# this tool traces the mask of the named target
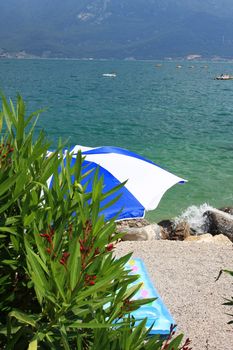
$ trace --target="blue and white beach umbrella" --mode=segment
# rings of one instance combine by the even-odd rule
[[[163,195],[169,188],[178,183],[183,183],[187,181],[163,169],[151,161],[144,158],[139,155],[124,149],[109,146],[93,148],[77,145],[69,150],[73,155],[74,162],[79,149],[85,158],[83,163],[84,173],[91,169],[99,169],[99,176],[103,176],[104,180],[104,187],[103,192],[107,192],[114,187],[127,180],[125,186],[101,203],[103,206],[117,195],[121,194],[120,198],[115,204],[100,213],[105,215],[105,219],[108,220],[114,217],[119,213],[117,220],[136,218],[140,218],[144,217],[146,211],[155,209],[158,205]],[[93,171],[83,180],[87,187],[86,192],[91,191],[95,171]]]

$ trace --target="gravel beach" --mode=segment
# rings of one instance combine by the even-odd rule
[[[172,241],[165,240],[161,241],[119,242],[116,248],[116,256],[122,256],[129,252],[133,252],[133,257],[137,257],[142,258],[146,266],[151,279],[178,326],[177,332],[184,332],[185,338],[189,337],[192,341],[191,345],[193,350],[233,350],[233,326],[226,323],[232,318],[225,313],[233,313],[233,310],[228,306],[223,306],[224,299],[233,297],[233,287],[232,289],[233,278],[227,274],[223,274],[218,281],[215,280],[221,269],[226,269],[233,270],[233,247],[232,243],[226,244],[203,242],[196,242]]]

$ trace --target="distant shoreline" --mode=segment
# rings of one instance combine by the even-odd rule
[[[95,58],[89,57],[91,58],[65,57],[50,57],[34,56],[29,54],[24,56],[19,53],[11,54],[12,53],[3,54],[0,53],[0,60],[57,60],[62,61],[60,60],[75,61],[89,61],[87,62],[95,61],[102,62],[110,61],[133,62],[157,62],[172,63],[176,62],[191,63],[202,63],[206,62],[217,63],[233,63],[233,58],[228,58],[220,57],[216,58],[210,57],[204,57],[196,59],[188,59],[184,57],[170,58],[145,58],[141,59],[133,58],[132,59],[126,58]]]

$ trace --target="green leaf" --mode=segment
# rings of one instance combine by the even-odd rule
[[[41,259],[32,251],[27,241],[25,239],[25,244],[27,253],[27,257],[26,257],[30,272],[31,272],[31,277],[34,283],[35,287],[41,295],[41,297],[45,295],[49,289],[49,284],[46,278],[46,276],[43,270],[45,270],[47,269],[45,265]],[[41,299],[40,302],[42,301]],[[43,265],[43,269],[42,268]]]
[[[24,226],[28,226],[34,221],[36,213],[35,212],[31,212],[30,214],[25,216],[24,219]]]
[[[23,326],[19,328],[16,333],[15,332],[13,337],[7,344],[6,350],[10,350],[15,349],[15,345],[23,334],[25,333],[25,328],[27,327]],[[9,340],[9,337],[8,338]]]
[[[230,274],[232,277],[233,275],[233,271],[229,270],[223,270],[223,272]]]
[[[16,118],[15,120],[16,115],[16,111],[12,100],[10,98],[9,102],[12,113],[12,114],[14,117],[14,126],[16,126]]]
[[[2,132],[3,122],[3,114],[4,113],[0,112],[0,134]]]
[[[28,350],[37,350],[37,348],[38,342],[36,338],[35,340],[31,341],[28,347]]]
[[[18,151],[21,147],[23,142],[25,125],[24,121],[25,109],[25,105],[23,100],[21,96],[18,96],[17,101],[17,113],[18,121],[17,119],[16,137]]]
[[[68,270],[70,273],[70,286],[72,292],[74,290],[76,286],[80,276],[81,266],[81,262],[80,245],[77,239],[73,240],[72,239],[70,250],[69,248],[70,255],[68,259]]]
[[[76,322],[70,324],[71,329],[72,328],[79,329],[87,329],[85,328],[94,329],[103,329],[116,327],[116,324],[108,323],[99,323],[93,322],[85,323],[80,321],[76,321]]]
[[[175,339],[174,339],[171,341],[167,348],[167,350],[172,350],[177,349],[179,345],[180,345],[183,338],[183,334],[178,335]]]
[[[5,181],[0,184],[0,196],[4,194],[5,192],[10,191],[11,186],[13,186],[19,178],[20,176],[20,174],[17,174],[13,175],[5,180]]]
[[[66,155],[65,162],[66,160],[65,170],[66,180],[68,187],[69,193],[72,197],[73,191],[73,187],[71,181],[71,161],[72,157],[71,157],[68,152]]]
[[[17,260],[14,260],[7,259],[0,261],[4,264],[9,265],[17,265],[18,264]]]
[[[134,285],[133,286],[128,288],[124,296],[124,298],[132,298],[140,289],[142,285],[142,283],[138,283],[140,284]],[[134,275],[138,280],[140,276],[138,275]]]
[[[43,238],[41,237],[37,226],[36,223],[34,223],[33,228],[33,233],[35,241],[39,254],[42,259],[44,263],[46,262],[48,257],[48,253],[45,250],[45,246]]]
[[[81,151],[78,151],[77,156],[76,154],[76,159],[75,163],[73,167],[74,171],[74,176],[76,181],[80,178],[81,174],[82,164],[82,155]]]
[[[52,155],[51,154],[47,160],[46,159],[43,165],[43,172],[40,179],[41,183],[46,183],[46,182],[52,175],[57,173],[57,170],[61,161],[58,157],[58,152],[54,152]]]
[[[103,207],[102,205],[100,211],[106,210],[108,208],[112,206],[121,198],[122,194],[120,194],[118,195],[111,200],[107,202]],[[120,210],[119,211],[118,215],[119,215],[123,208]]]
[[[10,236],[11,242],[16,252],[20,251],[19,250],[20,244],[20,239],[19,241],[18,237],[14,237],[16,236],[11,234]]]
[[[17,319],[19,321],[23,323],[25,323],[31,325],[32,327],[36,327],[36,325],[37,317],[33,316],[29,316],[28,314],[18,311],[17,312],[16,310],[9,313],[9,317],[13,317]]]
[[[63,266],[57,261],[53,261],[55,262],[51,262],[51,267],[53,279],[55,284],[56,284],[58,291],[60,294],[64,302],[68,301],[67,300],[67,291],[65,287],[65,282],[67,275],[67,271],[66,271],[64,266]]]
[[[36,111],[31,113],[25,122],[25,126],[26,128],[28,124],[29,124],[33,117],[36,117],[34,124],[33,122],[33,127],[30,131],[29,133],[33,130],[41,113],[45,111],[47,109],[40,109]]]
[[[3,115],[6,122],[7,127],[9,132],[11,136],[14,136],[12,125],[15,127],[16,125],[16,121],[14,116],[7,102],[6,97],[2,94],[1,93],[2,103]]]
[[[127,182],[128,181],[124,181],[124,182],[116,186],[110,190],[104,193],[102,199],[103,200],[107,198],[111,195],[115,193],[124,186]]]
[[[6,232],[17,235],[16,230],[16,228],[12,227],[13,228],[7,227],[0,227],[0,231],[2,232]]]
[[[139,324],[134,330],[131,335],[127,338],[128,346],[129,344],[128,348],[129,350],[132,343],[134,346],[135,349],[138,341],[142,336],[144,332],[147,319],[144,319],[143,321],[139,323]]]
[[[17,180],[15,188],[13,194],[16,198],[24,192],[26,188],[28,188],[27,192],[28,192],[30,187],[32,187],[32,184],[30,183],[30,179],[28,175],[28,171],[26,169],[22,169],[24,170],[21,170],[21,175]]]
[[[39,262],[38,263],[38,268],[40,264],[40,266],[41,266],[44,272],[48,275],[49,275],[49,271],[47,266],[46,265],[40,257],[40,256],[35,253],[30,248],[30,253],[31,257],[33,257],[34,264],[35,263]],[[30,260],[30,264],[31,262],[33,260]]]
[[[70,348],[68,339],[66,331],[64,324],[60,329],[61,336],[63,345],[65,350],[71,350],[71,348]]]
[[[11,216],[7,217],[5,223],[7,226],[12,225],[14,225],[20,221],[18,220],[22,217],[18,216],[9,217]]]

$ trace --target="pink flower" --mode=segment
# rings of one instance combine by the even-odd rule
[[[113,250],[114,249],[114,245],[111,243],[112,244],[108,244],[108,246],[106,248],[107,251],[109,252]]]
[[[69,258],[70,254],[71,253],[65,252],[62,254],[62,257],[59,262],[63,265],[66,266],[68,258]]]

